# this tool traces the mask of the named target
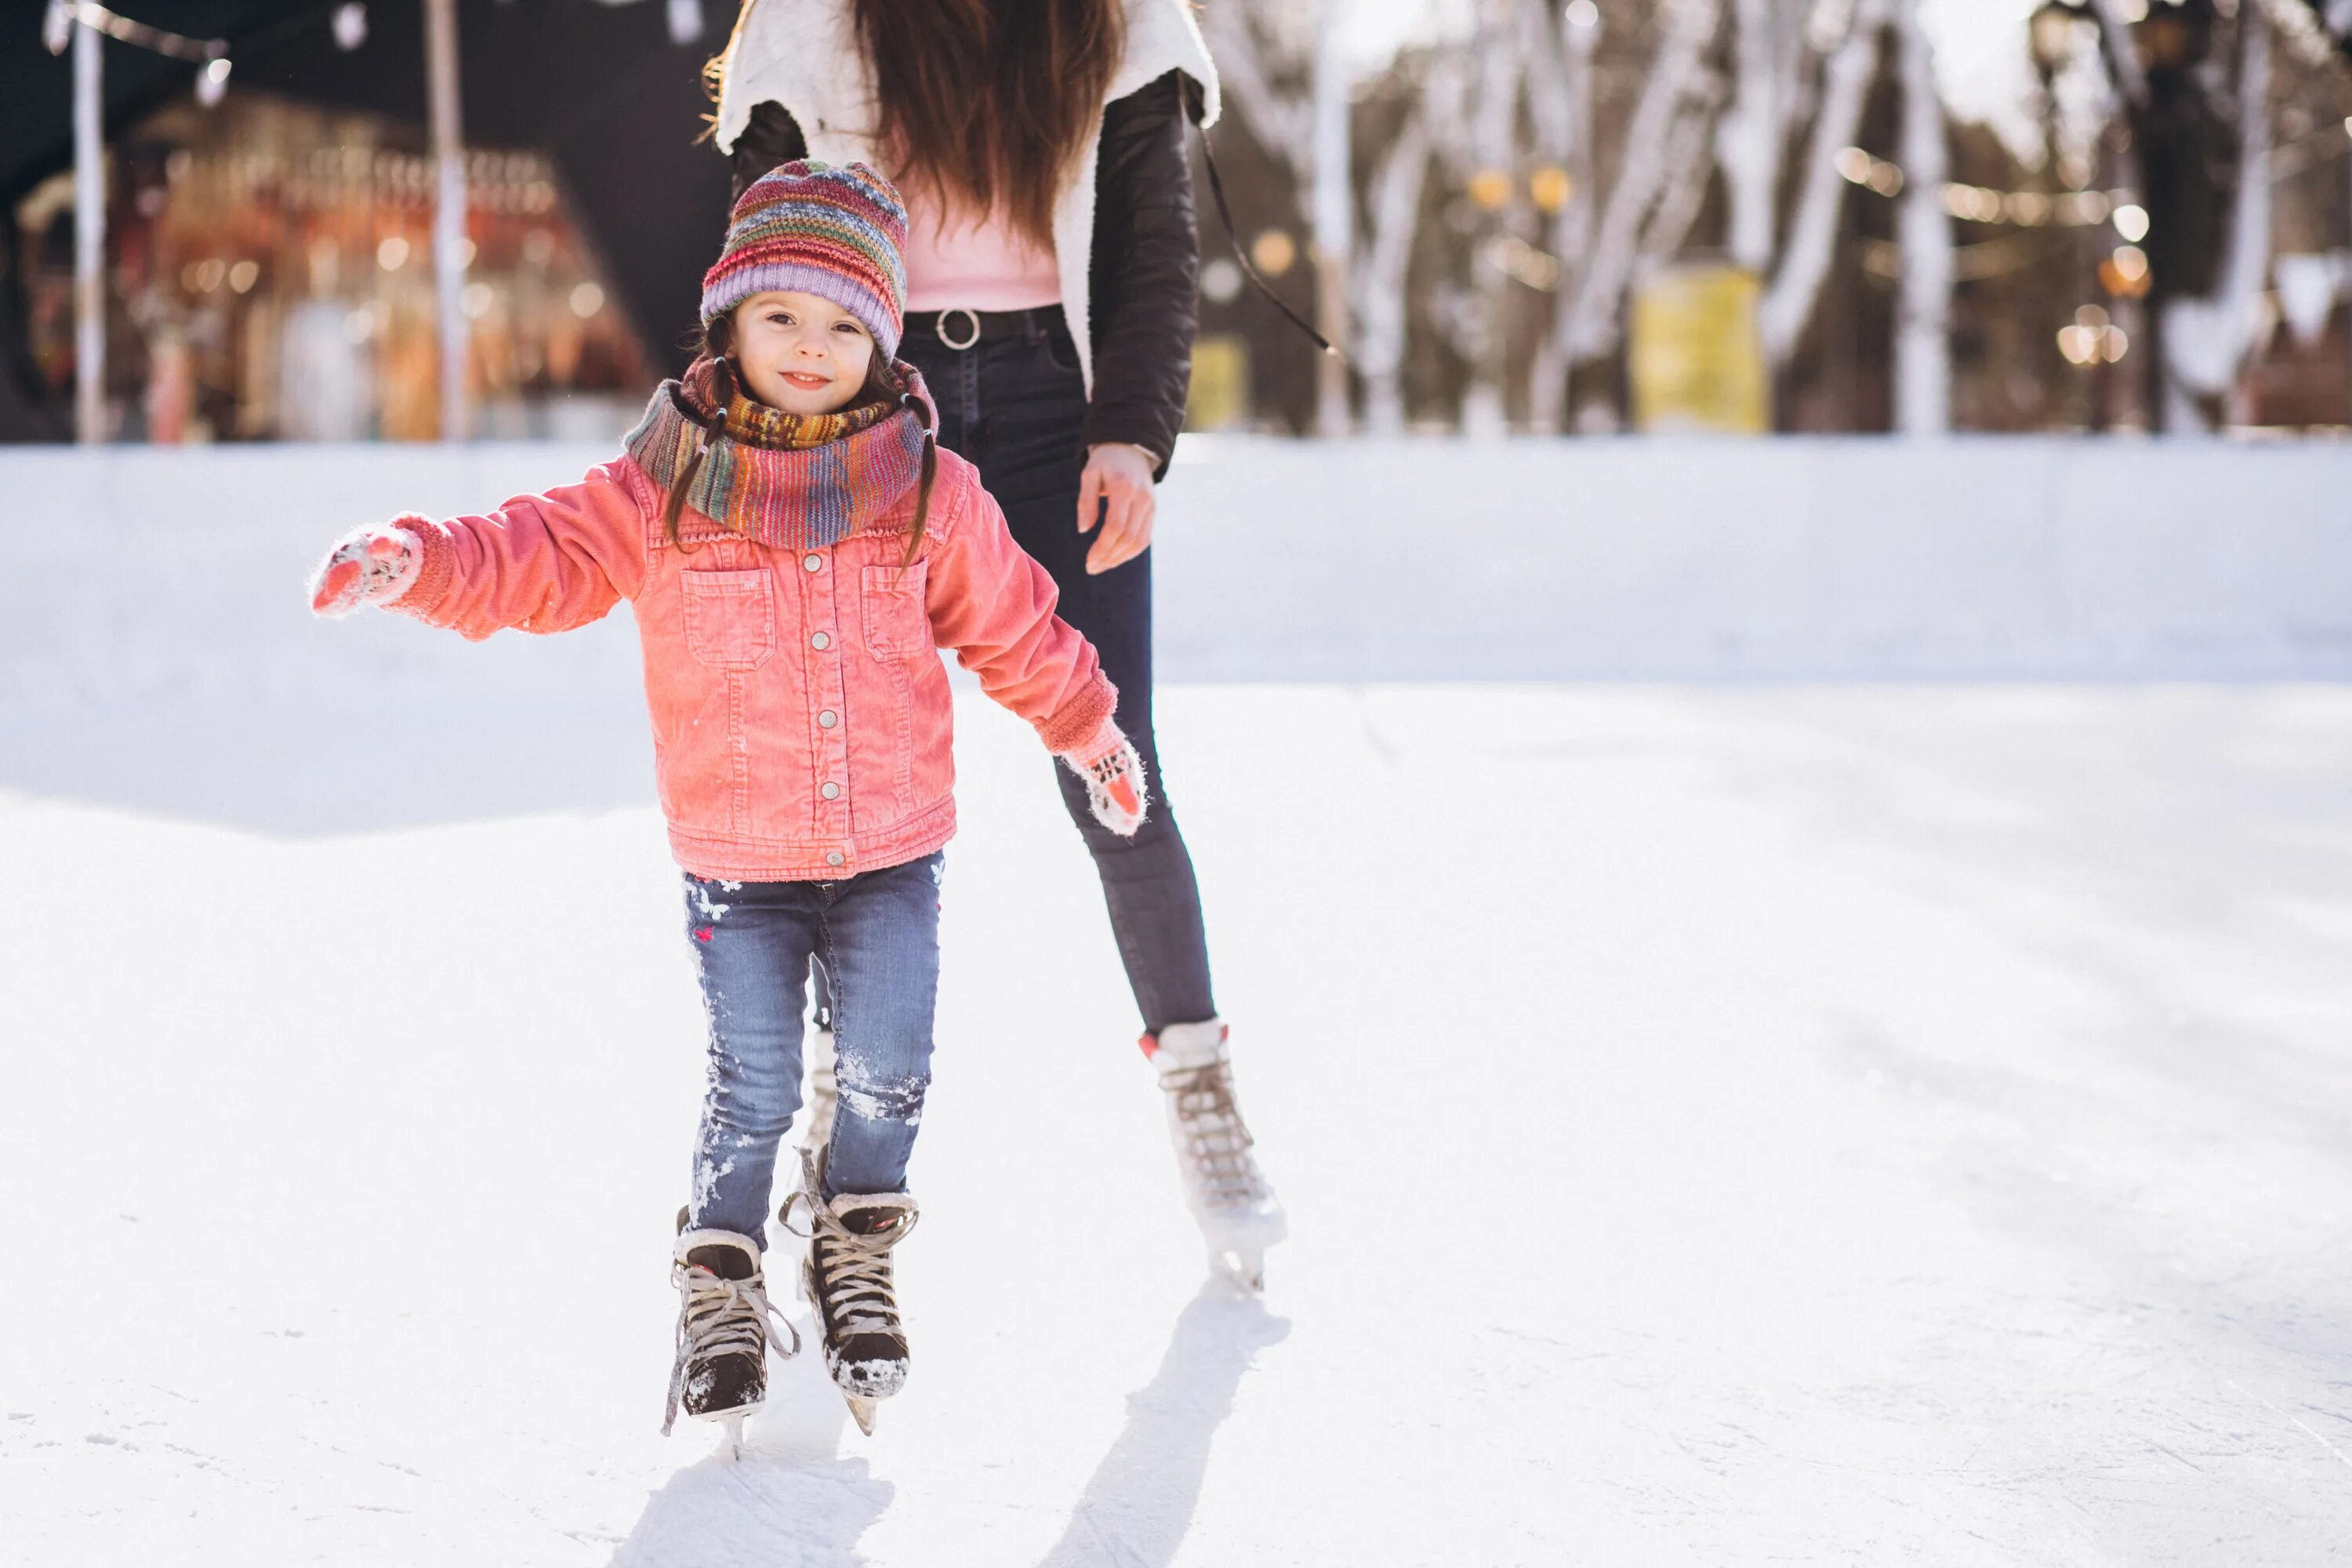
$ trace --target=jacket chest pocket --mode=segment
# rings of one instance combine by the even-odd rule
[[[775,641],[775,611],[772,575],[762,567],[735,570],[688,570],[680,574],[687,640],[690,651],[700,663],[722,668],[748,669],[761,665],[772,653]]]
[[[866,565],[861,571],[860,597],[866,645],[877,659],[899,660],[930,653],[935,647],[925,607],[926,561],[919,561],[902,569],[896,565]]]

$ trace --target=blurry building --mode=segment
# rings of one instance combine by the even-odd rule
[[[430,253],[435,171],[415,128],[378,114],[322,108],[247,91],[209,111],[183,101],[158,110],[116,141],[110,168],[109,406],[118,439],[165,442],[233,438],[435,439],[440,429],[435,291]],[[604,436],[627,427],[642,402],[649,356],[593,244],[562,198],[554,166],[539,153],[475,150],[467,159],[466,312],[472,324],[467,376],[479,434],[496,437]],[[58,174],[18,203],[27,344],[48,398],[69,400],[73,378],[70,175]]]
[[[439,427],[421,5],[367,5],[357,47],[339,42],[335,5],[310,0],[139,0],[138,19],[190,35],[228,38],[234,68],[226,100],[209,110],[194,101],[192,68],[117,42],[106,43],[108,407],[122,439],[430,438]],[[698,73],[733,18],[727,0],[503,0],[459,5],[469,250],[464,305],[473,326],[467,372],[480,435],[619,435],[655,379],[683,363],[702,273],[723,230],[729,184],[724,161],[701,140],[709,108]],[[39,8],[21,5],[0,58],[0,210],[11,219],[0,254],[0,439],[62,438],[72,388],[70,65],[39,47]]]

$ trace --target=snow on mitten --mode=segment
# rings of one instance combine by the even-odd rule
[[[311,579],[311,606],[316,614],[330,618],[342,618],[364,604],[385,604],[400,596],[414,583],[422,566],[425,552],[419,542],[404,529],[385,525],[368,525],[352,531],[336,542]]]
[[[1122,837],[1132,837],[1144,822],[1150,800],[1143,765],[1133,745],[1112,720],[1106,719],[1087,742],[1060,754],[1064,763],[1086,783],[1092,814],[1104,826]]]

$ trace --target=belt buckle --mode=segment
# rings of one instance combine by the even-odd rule
[[[980,341],[982,336],[982,324],[976,312],[969,308],[952,308],[939,312],[934,324],[935,332],[943,345],[958,352],[969,350]],[[970,336],[960,342],[949,335],[948,320],[954,315],[963,315],[971,322]]]

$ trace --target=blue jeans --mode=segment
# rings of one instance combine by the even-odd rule
[[[1216,1014],[1197,880],[1156,748],[1152,714],[1151,551],[1099,576],[1087,574],[1084,558],[1098,535],[1076,531],[1077,500],[1087,455],[1080,434],[1088,402],[1072,342],[1057,310],[1047,310],[1039,331],[956,351],[940,342],[932,313],[910,313],[901,355],[919,368],[939,407],[940,444],[977,465],[983,483],[1003,509],[1014,540],[1049,574],[1059,590],[1058,614],[1097,647],[1104,672],[1119,690],[1116,719],[1142,757],[1153,799],[1148,819],[1133,838],[1121,838],[1095,822],[1083,782],[1056,762],[1050,765],[1066,805],[1095,862],[1123,964],[1146,1029],[1207,1020]]]
[[[822,962],[831,983],[838,1100],[824,1181],[826,1195],[902,1191],[929,1079],[939,966],[938,931],[942,852],[921,859],[834,881],[730,882],[685,877],[687,915],[709,1022],[709,1083],[694,1162],[689,1225],[761,1237],[771,1207],[777,1151],[801,1102],[803,978],[814,958]]]

